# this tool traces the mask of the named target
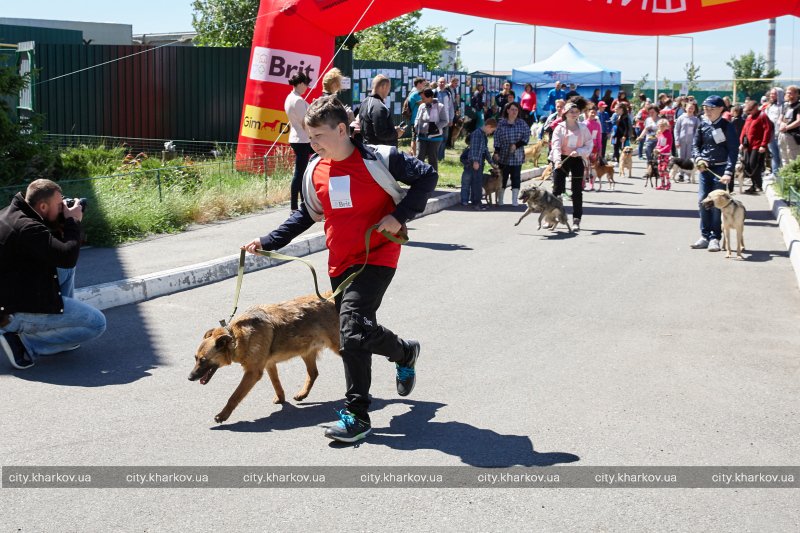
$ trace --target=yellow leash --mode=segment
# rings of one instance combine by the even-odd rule
[[[272,251],[258,250],[255,253],[259,255],[279,260],[290,261],[299,261],[305,264],[311,271],[314,284],[315,292],[319,299],[331,301],[338,295],[343,292],[366,267],[368,260],[372,233],[378,229],[378,223],[369,227],[365,233],[365,250],[366,250],[364,262],[359,270],[349,275],[328,298],[323,297],[319,290],[317,273],[311,262],[301,258],[287,255]],[[241,249],[240,254],[235,293],[233,311],[227,321],[223,319],[219,321],[222,327],[226,327],[236,314],[244,272],[246,251]],[[389,240],[398,244],[403,245],[407,243],[409,239],[405,230],[401,230],[400,235],[395,235],[385,230],[380,233]]]

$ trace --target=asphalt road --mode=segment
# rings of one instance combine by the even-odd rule
[[[239,367],[221,369],[206,387],[186,380],[202,333],[230,312],[233,280],[107,312],[109,330],[102,338],[73,353],[44,360],[25,373],[0,365],[1,465],[296,465],[487,466],[607,465],[798,465],[800,456],[800,334],[800,294],[778,230],[762,197],[744,197],[751,217],[746,228],[747,261],[737,261],[687,247],[699,236],[695,194],[687,184],[666,192],[644,189],[641,180],[623,180],[615,192],[588,193],[581,233],[537,231],[533,216],[514,227],[521,210],[449,210],[411,223],[411,239],[378,317],[383,324],[423,345],[414,395],[400,399],[394,391],[394,366],[376,356],[373,365],[373,434],[359,447],[335,445],[321,435],[341,404],[345,382],[340,361],[330,353],[320,359],[320,376],[308,400],[273,406],[270,381],[263,379],[224,425],[212,421],[242,377]],[[708,531],[796,531],[800,524],[797,489],[0,489],[0,531],[411,530]],[[247,275],[239,307],[288,299],[311,291],[309,274],[303,266],[289,264]],[[302,384],[303,367],[295,360],[279,368],[288,397]],[[327,256],[322,252],[309,257],[324,272]]]

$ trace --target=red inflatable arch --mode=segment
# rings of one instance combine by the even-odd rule
[[[754,0],[561,0],[556,3],[533,0],[262,0],[255,30],[241,123],[237,160],[263,155],[274,142],[287,143],[288,135],[280,135],[287,118],[283,110],[284,101],[290,89],[286,81],[297,71],[307,72],[314,84],[333,57],[335,37],[363,29],[421,8],[428,8],[508,21],[606,33],[622,33],[643,35],[674,34],[715,29],[785,15],[800,15],[800,4],[795,0],[775,0],[765,3]],[[312,90],[311,99],[322,91],[319,85]]]

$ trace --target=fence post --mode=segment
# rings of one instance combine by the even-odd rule
[[[264,158],[263,165],[264,172],[265,188],[265,193],[267,194],[269,193],[269,189],[268,166],[268,154],[266,154],[262,157]]]
[[[160,203],[163,202],[162,193],[161,180],[160,173],[161,175],[160,169],[156,171],[157,173],[157,182],[159,201]]]

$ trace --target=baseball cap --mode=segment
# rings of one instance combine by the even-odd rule
[[[599,106],[597,107],[607,107],[607,105],[604,101],[600,101],[597,105]]]
[[[710,95],[703,101],[702,106],[705,107],[724,107],[725,105],[724,100],[720,96],[716,95]]]

